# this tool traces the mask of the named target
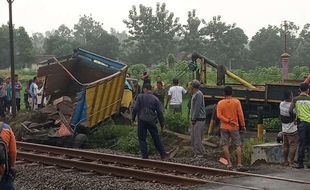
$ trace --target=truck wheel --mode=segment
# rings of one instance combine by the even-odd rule
[[[77,134],[74,138],[74,140],[72,146],[74,148],[81,148],[85,146],[88,140],[88,137],[84,134]]]

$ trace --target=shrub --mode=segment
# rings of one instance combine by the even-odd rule
[[[171,113],[169,112],[165,115],[165,119],[168,130],[169,128],[172,131],[180,133],[185,134],[188,132],[189,122],[186,116],[184,116],[180,113]]]
[[[268,131],[277,132],[281,130],[281,122],[279,118],[267,118],[269,119],[264,119],[263,123],[266,130]]]
[[[139,154],[140,150],[139,149],[139,145],[136,128],[134,128],[128,135],[120,137],[117,142],[116,145],[116,149],[133,154]],[[155,149],[153,143],[149,134],[148,133],[147,140],[148,148],[148,152],[150,155],[155,153]]]
[[[263,142],[263,140],[259,140],[255,138],[251,138],[249,139],[243,143],[243,159],[244,163],[249,164],[251,163],[251,153],[252,155],[254,145],[262,144]]]
[[[89,134],[90,144],[93,147],[106,147],[108,148],[115,145],[117,142],[119,138],[126,136],[132,131],[134,130],[134,129],[128,126],[119,126],[111,124],[107,124],[106,126],[98,126],[97,129]]]

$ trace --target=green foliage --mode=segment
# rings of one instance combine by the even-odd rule
[[[93,148],[109,148],[118,150],[133,154],[140,154],[139,145],[137,134],[137,128],[132,127],[123,125],[114,125],[113,122],[109,122],[103,124],[96,127],[94,131],[93,131],[88,134],[89,140],[89,145]],[[153,142],[149,134],[148,133],[147,141],[149,154],[154,154],[155,152],[155,148],[153,144]]]
[[[122,137],[118,139],[116,148],[119,150],[133,154],[138,154],[140,153],[138,140],[136,127],[127,135]],[[150,136],[150,134],[148,134],[147,139],[148,148],[148,152],[150,155],[155,153],[155,148],[153,144],[153,142]]]
[[[119,51],[119,47],[120,45],[118,40],[115,36],[108,34],[108,32],[104,30],[102,26],[103,24],[95,20],[90,16],[83,15],[80,19],[78,23],[74,25],[74,29],[71,29],[64,25],[61,25],[56,31],[47,32],[46,38],[44,43],[44,47],[45,53],[60,56],[72,53],[72,50],[78,47],[82,47],[88,50],[105,56],[114,59],[118,57]],[[38,41],[39,36],[33,39]]]
[[[96,130],[89,134],[90,144],[93,147],[110,147],[115,145],[119,139],[126,136],[131,133],[134,129],[128,126],[116,126],[112,124],[104,124],[108,126],[97,126]]]
[[[115,36],[108,34],[109,33],[102,28],[103,24],[93,19],[92,16],[91,16],[84,15],[80,18],[78,23],[74,25],[74,37],[77,42],[84,48],[88,50],[105,56],[109,58],[115,59],[118,56],[119,52],[119,42],[117,38]]]
[[[47,33],[47,36],[44,42],[44,44],[43,46],[46,53],[49,54],[59,56],[66,55],[72,53],[72,49],[76,46],[74,44],[73,31],[66,26],[65,25],[61,25],[57,30]]]
[[[14,35],[15,59],[15,67],[18,68],[22,68],[26,67],[30,65],[34,59],[34,53],[32,43],[29,36],[24,27],[18,27],[20,28],[15,28],[13,29]],[[8,68],[10,66],[9,37],[9,32],[8,25],[2,25],[0,28],[0,69]]]
[[[189,125],[189,121],[188,118],[180,113],[175,113],[168,112],[165,116],[165,121],[167,128],[171,130],[172,131],[180,133],[185,134],[188,132]]]
[[[290,79],[299,80],[304,80],[304,77],[308,75],[309,73],[309,67],[303,66],[296,66],[295,68],[294,66],[292,73],[289,73],[289,77]]]
[[[130,65],[128,72],[130,73],[133,78],[135,78],[139,79],[140,77],[143,73],[144,72],[146,71],[146,66],[143,64],[136,64],[134,65]]]
[[[266,130],[268,131],[272,131],[276,132],[281,131],[281,122],[279,118],[267,118],[269,119],[264,119],[263,123]]]
[[[170,53],[169,55],[168,53],[167,60],[167,65],[170,67],[168,68],[172,68],[174,65],[176,61],[174,55]]]
[[[283,50],[283,45],[282,40],[279,34],[279,28],[275,26],[270,26],[269,24],[268,28],[263,28],[258,31],[254,37],[253,35],[251,42],[250,41],[251,56],[254,65],[259,66],[265,67],[275,65],[280,60],[280,56]]]
[[[254,69],[251,69],[247,71],[238,69],[233,71],[234,73],[243,79],[253,84],[264,84],[270,82],[276,82],[281,81],[281,70],[280,68],[275,66],[270,66],[272,67],[258,67]]]
[[[166,58],[169,53],[175,53],[176,48],[175,43],[175,37],[179,32],[182,26],[178,23],[179,19],[178,18],[174,18],[174,14],[166,9],[166,5],[164,2],[163,4],[157,3],[154,15],[152,7],[147,7],[141,4],[139,6],[139,14],[136,6],[133,6],[129,12],[128,19],[124,21],[129,31],[130,36],[126,42],[128,46],[131,50],[128,54],[127,58],[131,63],[140,64],[144,64],[150,66],[155,63],[162,62]]]
[[[249,164],[251,163],[251,153],[252,155],[254,145],[262,144],[265,143],[261,140],[259,140],[255,138],[251,138],[249,139],[245,142],[243,144],[243,162]]]
[[[183,51],[190,53],[195,51],[198,52],[204,52],[204,49],[205,45],[203,41],[204,40],[203,35],[202,29],[200,26],[202,22],[196,15],[196,11],[195,9],[193,10],[188,12],[188,15],[187,24],[183,26],[182,35],[183,35],[183,39],[180,40],[180,50]]]
[[[221,15],[216,17],[212,17],[214,18],[206,24],[202,31],[205,37],[205,42],[206,48],[205,50],[208,57],[212,58],[216,62],[223,65],[228,66],[229,61],[233,60],[239,64],[245,62],[243,59],[244,57],[242,56],[246,50],[245,46],[248,42],[248,37],[244,33],[244,31],[240,28],[236,27],[236,24],[227,24],[221,20]],[[237,64],[236,67],[240,67]]]

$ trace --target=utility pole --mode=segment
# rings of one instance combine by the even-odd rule
[[[12,113],[14,119],[16,116],[16,99],[15,82],[15,74],[14,57],[14,46],[13,33],[12,8],[12,3],[15,1],[13,0],[7,0],[7,1],[9,5],[9,29],[10,47],[10,54],[11,72],[11,79],[12,97]]]
[[[284,31],[284,52],[281,56],[282,72],[282,82],[285,82],[283,81],[288,80],[289,61],[289,58],[290,56],[287,51],[287,35],[288,25],[288,21],[284,21],[283,23]]]

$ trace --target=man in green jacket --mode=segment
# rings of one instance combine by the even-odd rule
[[[300,169],[304,168],[305,151],[307,148],[307,159],[308,159],[307,163],[307,167],[310,168],[310,102],[309,89],[309,85],[306,83],[301,83],[300,86],[300,91],[301,91],[300,95],[294,98],[290,107],[289,111],[292,116],[296,113],[297,120],[298,126],[299,144],[298,147],[298,165],[296,168]]]

